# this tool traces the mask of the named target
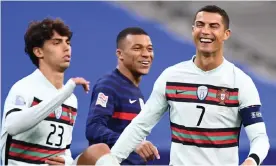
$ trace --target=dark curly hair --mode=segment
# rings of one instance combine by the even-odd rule
[[[67,36],[71,41],[72,34],[73,34],[70,29],[60,18],[54,19],[47,18],[40,21],[32,21],[29,25],[27,30],[24,36],[25,44],[25,51],[29,56],[33,64],[37,67],[39,67],[39,63],[38,58],[34,53],[32,48],[38,47],[42,48],[46,40],[50,40],[53,36],[55,30],[58,34],[62,36]]]

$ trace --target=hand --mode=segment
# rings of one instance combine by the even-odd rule
[[[77,77],[75,78],[71,78],[75,83],[77,85],[82,85],[86,93],[88,93],[89,89],[90,90],[89,86],[90,82],[81,77]]]
[[[45,162],[46,164],[53,165],[65,165],[65,161],[64,158],[60,157],[49,157]]]
[[[145,162],[149,161],[150,160],[154,160],[155,158],[160,159],[159,153],[157,149],[151,142],[147,141],[143,141],[140,145],[138,145],[135,151],[137,153],[142,157]]]
[[[257,166],[256,162],[251,158],[247,158],[241,165],[242,166]]]

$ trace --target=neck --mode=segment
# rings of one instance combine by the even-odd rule
[[[54,70],[48,66],[46,65],[42,65],[42,63],[39,67],[39,69],[47,79],[48,80],[58,89],[62,88],[64,79],[64,72],[59,72]]]
[[[204,53],[200,52],[197,49],[196,56],[196,57],[194,62],[197,67],[204,71],[209,71],[214,69],[221,65],[223,62],[223,56],[222,51],[217,52],[212,54],[208,54],[208,55]]]
[[[122,65],[118,65],[117,68],[122,74],[126,77],[137,87],[138,87],[142,77],[140,77],[142,76],[137,74],[137,75],[134,74],[128,69],[124,66]]]

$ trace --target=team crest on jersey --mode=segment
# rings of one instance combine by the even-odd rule
[[[203,100],[207,97],[208,93],[208,88],[205,86],[199,86],[197,90],[197,96],[199,100]]]
[[[62,114],[62,107],[61,106],[59,107],[55,110],[55,115],[57,119],[61,119],[60,118]]]
[[[219,101],[219,104],[225,105],[225,101],[228,100],[230,95],[228,91],[226,90],[228,89],[222,89],[217,91],[217,95],[216,96]]]

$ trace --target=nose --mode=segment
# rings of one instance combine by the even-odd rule
[[[63,45],[64,45],[64,51],[66,52],[70,50],[71,48],[70,43],[69,45],[66,41]]]
[[[201,30],[201,33],[205,35],[209,35],[210,34],[210,30],[208,26],[204,26]]]
[[[152,52],[151,52],[145,48],[146,49],[143,49],[142,53],[142,57],[149,58],[152,54]]]

